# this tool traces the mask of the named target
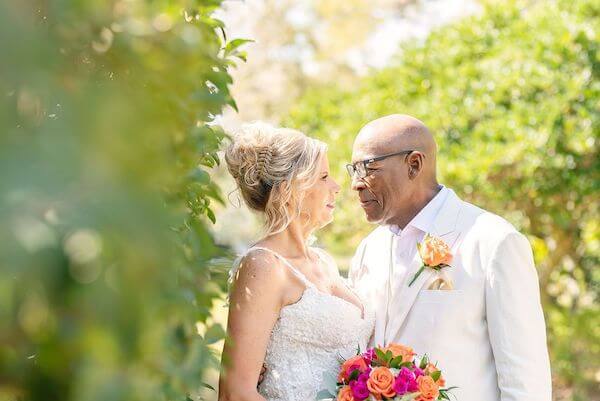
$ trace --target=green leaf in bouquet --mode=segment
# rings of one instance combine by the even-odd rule
[[[437,381],[441,376],[441,372],[442,371],[438,370],[434,372],[430,375],[434,381]]]
[[[356,369],[354,369],[349,376],[349,381],[356,380],[360,374],[360,370]]]
[[[402,362],[402,356],[397,356],[391,360],[390,365],[391,368],[400,368],[403,363]]]
[[[328,391],[331,394],[335,396],[335,395],[337,391],[337,376],[334,372],[328,371],[327,371],[323,373],[323,382],[324,390]]]
[[[426,368],[429,361],[429,360],[426,354],[425,354],[421,360],[419,367],[419,368],[424,369]]]
[[[316,396],[316,400],[318,401],[323,400],[331,400],[335,398],[335,394],[331,394],[329,391],[329,390],[324,389],[324,390],[319,391]]]
[[[443,400],[450,400],[449,393],[452,389],[459,388],[455,386],[453,386],[451,387],[438,390],[440,395],[439,395],[438,399]]]
[[[393,359],[393,355],[391,351],[388,350],[385,354],[386,356],[386,362],[388,363]]]
[[[386,358],[386,354],[380,349],[379,348],[375,348],[375,352],[378,360],[381,362],[385,363],[387,362]]]
[[[405,367],[409,368],[413,366],[413,363],[409,361],[405,362],[404,362],[399,365],[399,368]]]

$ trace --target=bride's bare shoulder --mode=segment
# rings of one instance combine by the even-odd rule
[[[276,311],[285,301],[285,297],[288,290],[290,281],[286,273],[286,268],[276,256],[265,251],[257,250],[252,250],[245,255],[240,261],[236,272],[232,280],[230,291],[230,305],[236,305],[235,310],[245,309],[245,311],[258,309],[271,310]]]
[[[287,275],[284,267],[279,259],[273,254],[267,251],[260,249],[253,249],[246,253],[241,259],[233,280],[234,285],[241,282],[255,286],[272,285],[283,284],[286,280]]]

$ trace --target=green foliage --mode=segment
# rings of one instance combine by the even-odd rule
[[[456,190],[459,196],[507,218],[529,236],[534,249],[548,325],[553,369],[557,388],[574,388],[574,400],[587,399],[592,396],[600,350],[598,294],[600,247],[600,231],[598,209],[600,107],[600,60],[598,56],[598,28],[600,24],[600,6],[593,0],[556,0],[547,2],[525,1],[486,1],[483,13],[433,32],[424,42],[403,46],[396,65],[365,77],[356,87],[349,89],[330,86],[309,91],[284,123],[329,142],[332,167],[347,188],[350,183],[342,166],[350,160],[353,138],[364,123],[390,113],[406,113],[420,118],[432,129],[439,145],[438,174],[441,182]],[[355,195],[346,190],[341,196],[335,222],[322,235],[323,243],[341,258],[343,267],[359,242],[373,227],[366,224]]]
[[[350,382],[357,379],[361,373],[359,369],[354,369],[351,373],[348,378],[348,382]]]
[[[393,368],[401,368],[402,362],[402,356],[397,356],[390,361],[390,367]]]
[[[244,42],[226,42],[222,23],[210,16],[221,0],[41,1],[0,2],[0,171],[0,399],[47,400],[189,400],[202,386],[202,373],[216,358],[208,345],[224,337],[223,328],[210,322],[209,313],[214,299],[224,291],[226,249],[218,248],[207,230],[208,220],[215,221],[210,202],[222,202],[222,196],[206,172],[219,162],[216,152],[225,134],[211,121],[228,105],[235,106],[228,89],[232,81],[228,71]]]

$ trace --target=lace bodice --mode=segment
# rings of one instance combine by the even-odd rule
[[[306,287],[301,297],[296,303],[283,307],[272,331],[265,358],[267,368],[263,381],[259,387],[259,392],[269,401],[302,401],[315,400],[318,392],[325,388],[322,375],[326,372],[337,373],[341,360],[355,355],[358,347],[364,351],[374,328],[374,311],[367,305],[363,303],[363,312],[354,304],[341,298],[321,291],[298,270],[291,265],[286,259],[267,248],[254,247],[274,254],[304,283]]]

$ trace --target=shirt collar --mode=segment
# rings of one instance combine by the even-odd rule
[[[439,191],[419,212],[407,225],[405,229],[409,227],[413,227],[425,233],[431,232],[435,219],[445,200],[449,192],[448,188],[441,184],[441,188]],[[389,225],[390,231],[396,235],[400,235],[402,231],[398,225]]]

